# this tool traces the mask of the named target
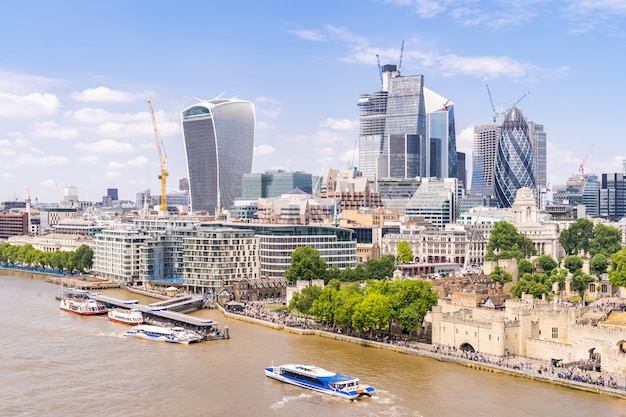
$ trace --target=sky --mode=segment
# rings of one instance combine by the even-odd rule
[[[237,98],[254,102],[256,114],[255,147],[252,172],[280,169],[320,174],[325,169],[358,166],[358,95],[381,90],[377,54],[381,64],[401,64],[402,75],[424,75],[425,87],[454,102],[458,151],[465,152],[470,176],[473,126],[491,122],[494,109],[499,112],[517,104],[529,121],[544,125],[548,143],[548,181],[553,188],[583,167],[585,173],[622,172],[622,160],[626,158],[623,99],[626,93],[626,0],[264,0],[243,0],[186,2],[151,0],[66,1],[33,0],[26,2],[1,2],[0,16],[0,201],[24,200],[27,187],[38,203],[57,202],[67,186],[77,187],[80,200],[101,201],[108,188],[118,188],[120,199],[135,201],[135,193],[148,189],[158,195],[160,164],[147,99],[152,99],[159,135],[168,158],[168,190],[178,189],[178,180],[187,175],[180,117],[181,110],[200,99]]]

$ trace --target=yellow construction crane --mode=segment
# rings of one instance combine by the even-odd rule
[[[155,117],[154,113],[151,99],[148,98],[147,102],[149,106],[152,120],[153,128],[157,146],[160,162],[161,171],[159,177],[161,184],[160,213],[167,213],[166,191],[167,193],[166,184],[166,179],[168,175],[167,166],[167,154],[162,151],[161,140],[158,131]]]

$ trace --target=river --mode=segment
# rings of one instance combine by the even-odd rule
[[[473,370],[454,364],[313,336],[303,336],[227,318],[216,310],[202,310],[193,314],[215,320],[229,327],[231,339],[188,345],[174,345],[124,337],[126,326],[111,322],[104,316],[83,317],[61,311],[55,298],[59,289],[41,279],[2,275],[0,279],[0,336],[2,343],[0,354],[0,416],[242,416],[335,416],[421,416],[425,417],[466,416],[626,416],[626,401],[617,398],[574,390],[501,374]],[[356,376],[379,391],[376,396],[352,402],[305,390],[266,378],[263,371],[265,365],[301,362]],[[122,290],[105,290],[106,295],[148,303],[156,301]]]

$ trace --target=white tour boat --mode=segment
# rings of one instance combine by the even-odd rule
[[[66,311],[81,315],[95,315],[106,314],[108,310],[107,306],[102,302],[91,299],[86,296],[69,295],[62,298],[60,302],[60,309]]]
[[[185,329],[181,327],[166,327],[142,324],[134,327],[133,329],[126,332],[125,336],[142,338],[152,340],[162,341],[171,343],[186,344],[202,341],[203,337],[199,334],[190,330]]]
[[[265,368],[265,373],[267,377],[286,383],[343,398],[352,400],[357,399],[362,396],[370,396],[375,394],[375,389],[368,385],[361,385],[358,378],[332,372],[316,366],[295,364],[285,364],[280,366],[273,366]]]
[[[136,309],[131,309],[115,308],[108,311],[108,319],[114,322],[125,324],[134,325],[138,325],[143,324],[144,321],[142,312]]]

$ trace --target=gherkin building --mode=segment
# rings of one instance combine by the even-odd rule
[[[528,187],[536,193],[536,187],[533,166],[533,152],[532,145],[529,135],[529,126],[519,107],[513,106],[506,114],[501,129],[497,149],[494,182],[495,196],[499,207],[504,208],[512,207],[518,189]]]

